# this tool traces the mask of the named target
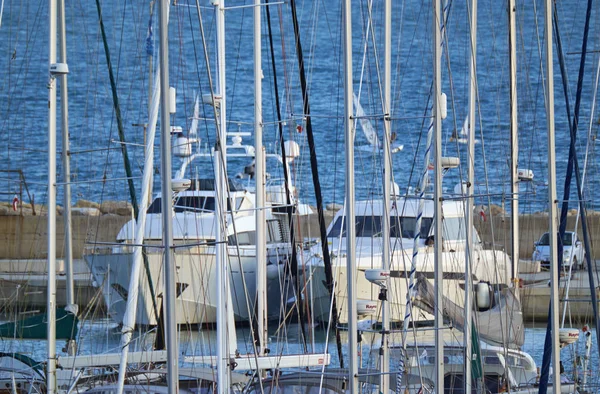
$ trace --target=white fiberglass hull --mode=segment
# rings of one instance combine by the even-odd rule
[[[177,324],[210,324],[216,322],[217,299],[216,262],[214,247],[177,248],[175,252],[176,276],[176,308]],[[102,288],[109,315],[116,323],[122,323],[126,308],[130,275],[133,262],[133,252],[114,252],[106,254],[90,254],[85,257],[96,282]],[[256,259],[254,247],[242,247],[238,248],[228,247],[229,254],[231,295],[235,320],[241,322],[250,322],[249,317],[254,311],[254,302],[256,295]],[[157,325],[157,320],[155,310],[160,311],[162,307],[162,296],[164,292],[164,278],[163,255],[159,250],[149,248],[147,255],[149,272],[156,301],[154,303],[145,267],[141,274],[136,323],[143,325]],[[278,300],[282,298],[279,282],[279,268],[285,264],[278,264],[277,255],[272,249],[270,259],[276,262],[267,266],[267,272],[270,279],[267,291],[267,300]],[[270,302],[269,317],[279,316],[280,311],[278,307],[282,303]]]
[[[402,322],[405,315],[412,253],[412,249],[395,251],[391,267],[391,272],[387,297],[390,307],[392,322]],[[331,300],[329,292],[325,286],[326,280],[324,263],[320,257],[312,256],[304,267],[304,274],[306,279],[305,297],[309,300],[314,318],[318,321],[325,322],[331,321]],[[509,284],[509,272],[510,262],[508,256],[502,252],[486,250],[476,250],[473,270],[474,280],[489,282],[493,284]],[[381,254],[368,253],[357,256],[356,295],[358,301],[375,301],[378,307],[370,313],[359,316],[359,319],[372,319],[381,320],[381,302],[379,301],[380,287],[366,280],[364,273],[366,269],[381,268]],[[443,294],[455,303],[462,305],[464,301],[464,250],[443,252],[443,269],[444,273]],[[347,275],[345,254],[340,257],[332,256],[332,272],[335,285],[335,293],[339,323],[347,323]],[[417,266],[417,272],[425,275],[429,281],[433,283],[433,248],[427,247],[419,251]],[[411,321],[433,320],[433,316],[415,307],[412,311]]]

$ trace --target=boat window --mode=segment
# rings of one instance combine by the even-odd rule
[[[390,218],[390,236],[393,238],[403,238],[412,239],[415,235],[416,221],[416,217],[400,217],[394,216]],[[429,236],[433,220],[433,218],[428,218],[426,217],[421,219],[420,236],[421,238],[425,238]]]
[[[528,370],[535,368],[534,365],[531,364],[529,360],[523,357],[518,356],[514,355],[510,355],[506,357],[506,361],[507,365],[513,368],[522,368]]]
[[[229,236],[228,239],[228,244],[232,246],[239,245],[255,245],[256,241],[255,240],[256,236],[254,231],[249,231],[247,232],[243,232],[237,233],[237,240],[235,234]]]
[[[484,364],[489,365],[500,365],[502,364],[498,356],[487,356],[483,358],[484,362]]]
[[[356,237],[377,237],[381,236],[382,226],[381,216],[356,216]],[[416,224],[416,218],[412,217],[390,217],[390,237],[395,238],[413,238]],[[345,218],[340,215],[336,220],[327,237],[339,237],[341,232],[341,223]],[[430,232],[433,218],[422,218],[421,225],[421,237],[424,238],[428,236]],[[346,228],[344,222],[344,229],[342,235],[344,238],[346,235]]]
[[[427,356],[427,362],[432,365],[435,365],[435,356]],[[444,355],[444,364],[448,364],[449,363],[450,359],[448,356]]]
[[[207,211],[215,211],[215,198],[213,197],[206,197],[205,200],[204,210]],[[231,206],[229,198],[227,201],[227,210],[229,211],[231,210]]]
[[[236,198],[235,209],[238,210],[240,209],[243,202],[244,197],[238,197]]]
[[[466,233],[465,229],[466,225],[464,219],[464,218],[455,217],[453,218],[444,218],[443,223],[443,240],[464,240],[466,237]]]
[[[215,211],[215,197],[191,196],[180,196],[173,205],[175,212],[179,212],[190,211],[194,212],[203,211]],[[146,213],[153,214],[161,213],[162,209],[160,197],[153,200]],[[236,210],[240,209],[243,202],[244,197],[237,197],[235,200],[235,204]],[[231,207],[230,201],[228,200],[227,210],[230,211]]]
[[[214,197],[206,197],[204,208],[207,211],[214,211],[215,209],[215,201]]]
[[[161,213],[161,198],[155,198],[147,210],[147,213],[150,214],[154,214]]]
[[[377,216],[356,216],[356,231],[356,237],[374,237],[381,236],[381,217]],[[346,230],[345,217],[343,216],[338,217],[328,235],[328,237],[340,237],[340,232],[342,237],[346,237]],[[342,220],[344,223],[344,228],[342,233],[341,228]]]
[[[195,196],[183,196],[178,198],[174,205],[174,212],[193,211],[199,211],[203,209],[205,200],[205,197]]]
[[[344,222],[344,227],[343,231],[342,236],[346,236],[346,224],[345,217],[341,216],[336,219],[336,220],[333,226],[329,232],[328,237],[339,237],[341,233],[342,222]]]
[[[357,216],[356,219],[356,237],[380,237],[382,225],[380,216]]]

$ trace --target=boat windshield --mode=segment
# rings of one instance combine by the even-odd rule
[[[181,196],[174,202],[173,207],[175,212],[180,212],[189,211],[194,212],[215,211],[215,198],[210,196]],[[161,198],[156,198],[146,212],[154,214],[161,213],[162,208],[161,203]],[[236,200],[236,209],[238,209],[241,205],[243,198],[239,197]],[[228,200],[227,210],[230,211],[231,207],[230,201]]]
[[[382,232],[382,220],[380,216],[356,216],[356,237],[380,237]],[[416,224],[416,218],[412,217],[397,217],[395,216],[390,218],[390,238],[413,238]],[[346,237],[346,230],[345,217],[340,215],[336,220],[327,237],[335,238],[341,236]],[[420,236],[423,238],[429,236],[433,218],[422,218],[421,225]],[[342,233],[342,222],[344,222],[344,227]]]
[[[390,218],[390,236],[393,238],[409,238],[411,239],[415,237],[416,222],[416,218],[412,217],[399,217],[395,216]],[[433,220],[432,218],[422,218],[421,222],[420,231],[420,237],[425,238],[430,235],[430,232]]]

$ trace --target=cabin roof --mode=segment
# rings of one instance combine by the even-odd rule
[[[392,199],[391,216],[416,217],[419,209],[419,199],[415,197],[401,198]],[[355,212],[356,216],[381,216],[383,212],[383,200],[364,200],[355,202]],[[443,202],[442,209],[444,217],[464,217],[464,204],[460,201],[447,200]],[[423,217],[433,217],[434,207],[432,199],[425,199],[423,207]],[[345,212],[341,209],[336,216],[342,216]]]

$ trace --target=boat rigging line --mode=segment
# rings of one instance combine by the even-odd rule
[[[283,125],[279,95],[278,83],[272,30],[270,8],[271,5],[280,3],[269,3],[269,0],[266,0],[266,5],[265,10],[269,41],[270,55],[271,65],[273,69],[273,82],[275,105],[276,109],[279,140],[280,145],[283,169],[286,202],[287,206],[291,205],[290,184],[286,151],[283,130]],[[291,273],[297,274],[298,264],[297,249],[295,243],[295,231],[293,219],[293,207],[286,209],[289,225],[289,231],[291,247]],[[306,352],[306,335],[304,331],[304,324],[300,325],[302,335],[304,351]],[[296,282],[297,300],[302,300],[300,287]],[[302,316],[303,306],[296,306],[300,317]]]
[[[338,327],[338,311],[333,288],[333,279],[330,255],[328,246],[323,206],[321,187],[318,172],[318,167],[315,143],[312,128],[312,124],[310,116],[310,108],[304,61],[302,48],[295,0],[290,0],[294,33],[300,78],[304,113],[307,117],[306,126],[307,140],[309,145],[311,169],[316,201],[321,242],[323,251],[323,258],[326,276],[326,286],[329,291],[332,298],[332,318],[331,323],[335,330],[337,350],[341,368],[344,368],[344,362],[341,339]]]
[[[582,189],[581,175],[575,150],[583,83],[590,20],[591,16],[592,1],[588,0],[587,5],[583,36],[574,112],[575,116],[571,117],[565,62],[558,22],[558,13],[556,4],[553,4],[553,22],[557,44],[557,50],[563,85],[563,90],[565,97],[567,116],[569,123],[570,140],[569,155],[564,185],[564,189],[559,226],[559,240],[557,248],[558,263],[556,269],[560,272],[562,268],[562,257],[563,249],[562,238],[566,230],[570,191],[573,171],[575,169],[576,182],[584,243],[588,268],[588,276],[590,289],[595,289],[591,259],[591,251]],[[549,319],[546,334],[540,381],[540,394],[545,394],[547,390],[550,362],[550,352],[552,348],[551,335],[551,324]],[[597,338],[600,333],[598,322],[597,297],[596,292],[592,290],[590,295]],[[598,349],[600,353],[600,342],[597,342]]]
[[[122,118],[118,98],[116,83],[112,67],[112,65],[102,13],[102,9],[99,0],[96,0],[96,5],[106,59],[112,93],[113,105],[117,122],[119,138],[121,143],[125,142],[125,137]],[[132,205],[134,212],[134,216],[137,220],[139,214],[139,210],[130,162],[126,145],[121,144],[121,149],[123,157],[129,192]],[[158,317],[158,308],[156,302],[156,296],[151,278],[147,257],[143,252],[144,265],[146,276],[149,283],[149,288],[151,295],[154,312]]]

